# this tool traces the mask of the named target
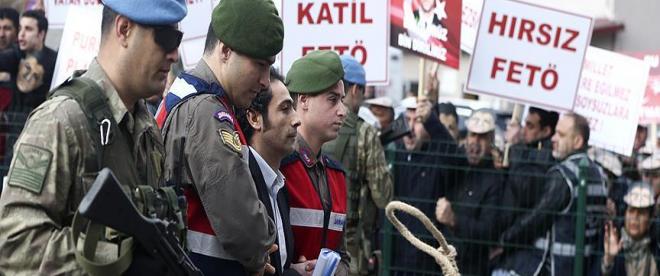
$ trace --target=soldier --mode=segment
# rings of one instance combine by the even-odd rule
[[[281,170],[286,178],[286,183],[290,196],[290,218],[295,241],[294,257],[307,260],[316,259],[323,247],[342,253],[342,260],[337,271],[337,275],[347,275],[349,259],[343,252],[347,194],[345,176],[340,165],[321,152],[322,145],[336,138],[347,110],[342,102],[345,94],[343,80],[344,72],[339,56],[331,51],[314,51],[295,61],[287,74],[286,83],[297,106],[297,112],[301,120],[294,153],[282,161]]]
[[[153,118],[147,111],[143,99],[163,92],[168,67],[178,59],[178,47],[183,35],[175,26],[187,13],[184,0],[135,1],[107,0],[104,3],[100,51],[85,73],[70,80],[55,90],[52,97],[36,109],[31,115],[15,146],[15,156],[11,163],[6,189],[0,200],[0,270],[7,275],[75,275],[89,273],[90,266],[77,262],[76,241],[72,236],[72,221],[82,198],[89,189],[98,171],[104,167],[109,167],[128,191],[140,185],[159,186],[161,180],[163,145]],[[160,261],[151,257],[138,245],[133,253],[133,259],[127,274],[141,273],[154,274],[162,272]],[[115,258],[121,244],[125,249],[127,239],[120,239],[113,243],[109,240],[99,244],[96,257]],[[111,274],[121,274],[123,270],[105,270]]]
[[[357,112],[363,101],[363,96],[366,83],[365,72],[361,64],[351,56],[343,55],[341,59],[344,71],[344,84],[346,96],[344,102],[349,111],[340,128],[338,138],[323,145],[323,151],[342,163],[343,167],[347,172],[346,182],[348,186],[348,195],[346,229],[346,248],[351,257],[350,271],[351,275],[365,275],[369,273],[368,265],[374,249],[371,245],[370,238],[376,234],[376,227],[378,208],[383,208],[392,199],[393,189],[392,177],[386,162],[383,148],[375,128],[359,118]]]
[[[167,182],[183,187],[188,203],[188,223],[187,244],[191,252],[191,259],[206,275],[240,275],[262,273],[267,263],[267,258],[276,238],[275,224],[269,217],[265,206],[259,199],[248,166],[248,148],[235,114],[247,108],[259,92],[269,87],[269,68],[282,48],[283,36],[283,26],[274,4],[269,0],[222,0],[213,11],[203,56],[194,69],[188,73],[183,73],[174,81],[165,101],[169,112],[162,131],[167,154],[165,165],[165,178]],[[274,268],[268,264],[268,271],[275,272]]]

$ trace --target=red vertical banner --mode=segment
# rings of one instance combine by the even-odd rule
[[[451,1],[447,0],[391,0],[390,13],[391,26],[390,31],[390,45],[439,62],[453,68],[458,69],[460,53],[460,41],[462,6],[462,0]]]
[[[642,108],[639,121],[642,124],[660,123],[660,51],[656,51],[654,52],[644,52],[624,53],[630,56],[637,58],[642,59],[650,66],[650,70],[645,93],[642,102]]]

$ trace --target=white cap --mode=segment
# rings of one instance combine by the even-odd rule
[[[495,129],[495,121],[494,117],[492,113],[484,110],[478,110],[473,112],[473,113],[467,121],[466,126],[469,131],[473,133],[482,134],[487,133]]]
[[[622,164],[617,155],[611,152],[601,148],[592,147],[587,152],[590,159],[594,160],[598,164],[612,173],[616,176],[621,176],[622,172]]]
[[[375,105],[392,108],[393,107],[393,103],[391,99],[390,98],[386,96],[381,96],[383,97],[379,97],[371,99],[366,100],[365,103],[369,105]]]
[[[653,191],[650,185],[646,183],[639,182],[631,185],[629,188],[627,193],[624,197],[624,201],[631,207],[638,208],[646,208],[654,206],[654,196]]]
[[[413,96],[414,97],[408,97],[402,100],[401,102],[401,106],[406,109],[416,109],[417,107],[417,98]]]

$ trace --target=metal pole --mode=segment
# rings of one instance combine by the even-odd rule
[[[579,164],[579,175],[578,198],[576,215],[575,250],[574,270],[573,275],[578,276],[583,275],[584,259],[585,235],[586,207],[586,199],[587,173],[589,164],[586,158],[583,158]]]

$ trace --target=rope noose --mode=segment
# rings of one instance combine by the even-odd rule
[[[425,215],[418,209],[405,203],[398,201],[391,201],[386,207],[386,215],[395,228],[415,247],[433,257],[438,264],[442,269],[444,275],[451,276],[459,276],[460,274],[455,260],[456,254],[456,250],[453,246],[448,244],[441,232],[436,228],[426,215]],[[420,240],[411,233],[406,226],[402,224],[398,218],[394,214],[394,210],[399,210],[409,214],[415,217],[423,223],[425,227],[434,237],[439,242],[440,247],[436,249]]]

